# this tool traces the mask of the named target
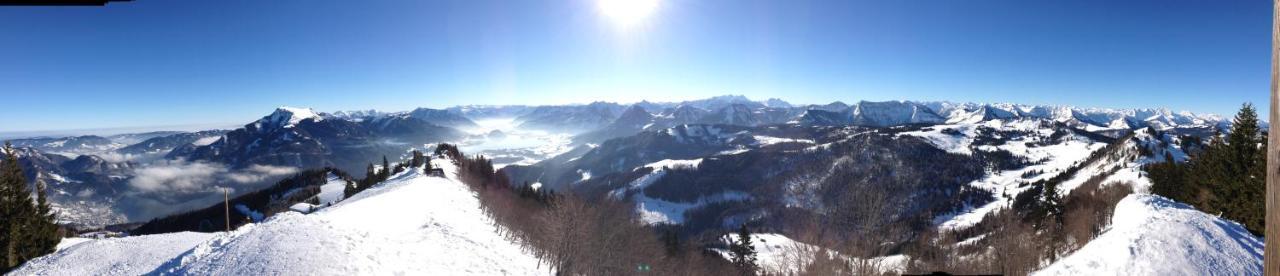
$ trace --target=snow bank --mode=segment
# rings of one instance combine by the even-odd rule
[[[1263,241],[1249,233],[1240,224],[1195,210],[1191,207],[1160,196],[1145,194],[1135,194],[1126,197],[1118,205],[1109,230],[1076,252],[1040,271],[1035,275],[1261,275],[1263,266]]]
[[[11,275],[141,275],[151,272],[158,266],[216,235],[208,233],[183,232],[170,234],[89,240],[82,239],[74,240],[65,238],[63,243],[75,243],[64,248],[62,243],[59,248],[57,252],[30,261],[11,273]]]

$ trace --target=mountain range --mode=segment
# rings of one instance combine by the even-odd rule
[[[273,166],[303,169],[329,167],[356,172],[384,157],[401,158],[409,148],[427,148],[428,144],[475,139],[469,132],[480,128],[476,121],[508,117],[521,129],[572,134],[571,153],[587,153],[589,148],[615,139],[668,143],[679,137],[668,134],[721,129],[724,135],[738,133],[740,137],[668,152],[696,153],[746,149],[761,144],[740,131],[759,132],[780,128],[795,132],[814,133],[847,127],[879,128],[901,126],[923,126],[1005,120],[1038,119],[1112,136],[1124,131],[1150,127],[1159,130],[1207,135],[1230,124],[1220,116],[1154,109],[1102,109],[1055,106],[898,101],[815,104],[799,105],[775,99],[759,102],[733,95],[683,102],[643,102],[627,105],[603,102],[579,105],[535,106],[460,106],[442,109],[420,108],[402,113],[371,110],[324,113],[305,108],[282,107],[238,129],[191,132],[156,132],[107,136],[40,137],[11,140],[15,147],[23,149],[22,163],[27,167],[30,182],[45,181],[59,195],[92,194],[96,197],[55,197],[55,201],[68,206],[73,202],[127,202],[139,169],[177,161],[215,164],[231,170],[245,170],[255,166]],[[72,213],[83,211],[65,210],[67,222],[93,216]],[[81,223],[101,226],[104,222],[121,222],[125,216],[117,215],[112,219]],[[616,164],[620,159],[600,158],[601,164]],[[92,204],[97,211],[108,205]],[[796,139],[812,140],[816,137],[803,136]],[[639,161],[624,161],[633,166]],[[630,169],[624,166],[609,171]],[[266,185],[258,182],[250,187]]]

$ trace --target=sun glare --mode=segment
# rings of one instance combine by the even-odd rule
[[[651,17],[657,8],[659,0],[596,0],[599,9],[601,13],[617,26],[628,28],[636,25]]]

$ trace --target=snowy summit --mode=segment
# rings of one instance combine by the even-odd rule
[[[323,120],[323,117],[310,108],[300,108],[284,106],[278,108],[271,114],[258,121],[258,123],[265,127],[287,128],[291,128],[305,120],[310,119],[317,121]]]

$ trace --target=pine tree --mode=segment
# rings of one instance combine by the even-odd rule
[[[1061,223],[1062,215],[1064,212],[1064,205],[1062,202],[1061,196],[1058,190],[1058,181],[1049,181],[1045,184],[1042,192],[1043,200],[1041,203],[1041,208],[1043,208],[1043,214],[1048,223],[1055,225]]]
[[[16,232],[15,226],[19,217],[15,210],[16,188],[14,183],[21,179],[17,179],[18,175],[12,172],[16,163],[16,158],[10,158],[14,155],[12,149],[7,142],[3,150],[4,160],[0,161],[0,272],[6,272],[15,266],[16,259],[12,257],[17,254],[14,249],[16,245],[12,238]]]
[[[737,239],[730,244],[730,251],[733,265],[738,268],[742,275],[757,275],[759,268],[756,262],[756,252],[754,248],[750,233],[746,225],[742,224],[737,233]]]
[[[422,152],[415,150],[412,153],[412,158],[410,161],[410,167],[415,168],[416,168],[423,165],[424,161],[424,157]]]
[[[1224,217],[1244,224],[1247,229],[1255,234],[1262,234],[1265,222],[1265,135],[1260,128],[1256,111],[1251,104],[1245,103],[1233,120],[1233,124],[1228,134],[1215,133],[1201,150],[1197,151],[1185,165],[1173,163],[1148,165],[1147,170],[1153,181],[1152,192],[1190,204],[1208,213],[1220,214]]]
[[[40,192],[37,196],[39,205],[33,204],[24,174],[18,162],[16,153],[9,143],[5,143],[3,150],[4,159],[0,165],[0,272],[6,272],[35,257],[51,253],[59,240],[57,236],[57,226],[54,222],[52,214],[44,194],[43,184],[39,188]]]
[[[1227,156],[1225,166],[1227,170],[1222,192],[1221,196],[1224,209],[1224,215],[1231,219],[1239,221],[1252,231],[1261,232],[1265,214],[1265,167],[1265,154],[1261,153],[1266,149],[1259,146],[1265,141],[1261,135],[1256,111],[1251,104],[1245,102],[1235,117],[1233,123],[1231,131],[1227,138]]]
[[[349,198],[358,192],[356,185],[357,184],[351,183],[347,183],[344,187],[343,194],[344,192],[344,197],[342,198]]]
[[[35,239],[33,239],[34,244],[32,248],[34,251],[32,258],[53,252],[60,241],[61,237],[58,232],[58,225],[55,223],[56,217],[47,198],[47,185],[42,181],[37,181],[37,197],[36,214],[34,223],[36,226]]]
[[[384,154],[383,159],[383,164],[380,177],[380,181],[382,181],[388,179],[390,175],[390,171],[391,169],[390,165],[386,156]]]

